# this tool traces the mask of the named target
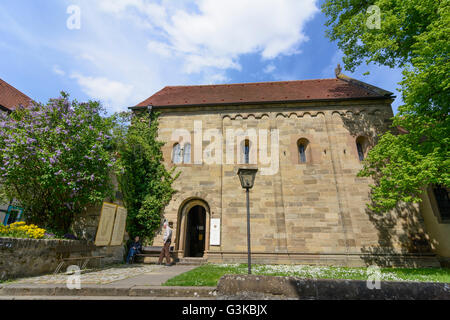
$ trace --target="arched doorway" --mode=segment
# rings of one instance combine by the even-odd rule
[[[177,258],[188,257],[201,257],[206,258],[209,250],[209,241],[210,215],[210,209],[208,204],[203,200],[199,198],[189,198],[181,203],[178,215],[176,240],[175,249]]]
[[[204,207],[199,205],[196,205],[190,209],[187,215],[187,226],[186,230],[185,251],[185,257],[203,257],[205,249],[205,243],[206,221],[206,211]]]

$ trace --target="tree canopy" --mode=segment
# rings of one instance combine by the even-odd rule
[[[19,108],[11,113],[0,113],[0,185],[6,198],[17,200],[23,208],[27,222],[34,223],[61,235],[68,232],[74,217],[83,211],[87,205],[101,202],[107,197],[112,195],[111,173],[115,160],[111,152],[111,132],[113,125],[111,119],[102,116],[103,110],[98,102],[79,103],[75,101],[70,102],[66,93],[59,98],[50,100],[46,105],[36,104],[27,109]]]
[[[344,54],[343,61],[346,69],[352,71],[363,63],[373,63],[403,69],[403,77],[400,88],[404,103],[399,109],[393,120],[393,128],[402,127],[402,135],[393,130],[384,134],[365,159],[363,168],[359,175],[373,177],[375,182],[372,186],[372,201],[371,208],[379,212],[386,211],[393,208],[400,202],[419,202],[421,193],[427,185],[432,184],[450,187],[450,130],[449,115],[450,93],[450,0],[379,0],[373,1],[347,0],[327,0],[321,8],[328,18],[327,24],[327,37],[336,42]],[[372,5],[379,7],[380,19],[379,28],[368,26],[367,19],[371,19],[376,12],[367,9]]]

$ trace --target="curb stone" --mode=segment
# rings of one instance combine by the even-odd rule
[[[29,286],[21,284],[22,285],[11,285],[0,288],[0,296],[111,296],[162,297],[206,297],[215,298],[217,294],[215,287],[176,287],[154,286],[113,287],[108,287],[97,285],[87,285],[78,290],[76,289],[70,289],[65,286],[57,285],[35,285]]]

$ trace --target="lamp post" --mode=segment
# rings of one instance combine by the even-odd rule
[[[239,177],[241,184],[242,188],[246,189],[247,211],[247,233],[248,255],[248,274],[251,274],[251,254],[250,231],[250,219],[249,190],[253,187],[256,174],[259,169],[240,168],[237,173]]]

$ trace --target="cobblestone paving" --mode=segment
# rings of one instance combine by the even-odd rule
[[[80,277],[81,283],[86,284],[106,284],[143,274],[151,273],[164,267],[160,265],[152,265],[134,264],[132,265],[117,265],[94,271],[82,273]],[[68,278],[68,274],[61,273],[54,275],[55,274],[35,277],[17,279],[11,283],[44,284],[65,284]]]

